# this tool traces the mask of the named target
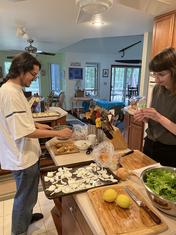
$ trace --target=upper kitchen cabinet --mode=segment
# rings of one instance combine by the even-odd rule
[[[156,17],[154,21],[153,35],[152,50],[152,57],[153,57],[165,48],[170,47],[175,47],[176,49],[176,11],[172,11],[172,12]]]

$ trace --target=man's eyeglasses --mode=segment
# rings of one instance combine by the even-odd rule
[[[159,77],[162,78],[170,74],[170,71],[164,71],[166,72],[162,71],[164,72],[151,72],[150,75],[151,76],[155,78]]]
[[[38,79],[39,75],[37,74],[35,74],[29,71],[30,74],[36,79]]]

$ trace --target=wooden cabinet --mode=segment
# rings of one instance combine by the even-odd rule
[[[65,196],[60,199],[58,198],[54,199],[55,204],[55,208],[53,208],[51,212],[57,231],[59,235],[93,235],[93,234],[80,210],[73,197],[71,196]]]
[[[173,11],[166,14],[156,17],[154,21],[153,35],[152,48],[152,57],[153,57],[165,48],[170,47],[175,47],[176,49],[176,11]]]
[[[143,147],[143,143],[144,127],[144,123],[142,122],[136,122],[133,117],[134,116],[127,113],[126,112],[124,120],[125,130],[124,134],[129,148],[132,149],[137,149],[141,151],[142,151]]]

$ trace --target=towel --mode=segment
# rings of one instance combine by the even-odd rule
[[[140,168],[132,171],[132,173],[139,177],[140,177],[141,174],[145,169],[153,167],[157,167],[156,168],[161,166],[161,164],[159,163],[155,163],[157,164],[148,165],[150,166]]]

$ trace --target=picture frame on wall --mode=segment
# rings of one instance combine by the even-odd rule
[[[108,77],[109,75],[109,69],[103,69],[102,72],[102,77]]]

